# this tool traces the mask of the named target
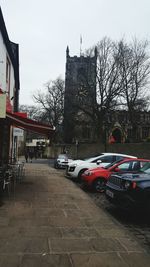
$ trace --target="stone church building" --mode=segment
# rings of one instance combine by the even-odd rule
[[[66,55],[66,62],[65,85],[64,112],[64,142],[69,144],[78,142],[83,143],[88,143],[97,142],[96,128],[92,120],[83,113],[80,108],[82,105],[82,99],[87,102],[89,108],[91,99],[87,93],[89,85],[93,97],[92,100],[96,102],[96,78],[97,56],[97,50],[95,47],[94,56],[86,56],[80,55],[79,57],[75,56],[71,57],[69,53],[69,49],[67,46]],[[128,112],[124,110],[117,110],[113,111],[107,115],[107,120],[104,126],[105,138],[105,142],[110,143],[115,143],[136,142],[147,141],[150,136],[150,112],[137,112],[135,118],[136,118],[136,122],[133,135],[133,126],[131,125]],[[86,79],[82,79],[85,75]]]

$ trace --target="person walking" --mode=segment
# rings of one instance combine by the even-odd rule
[[[28,158],[29,156],[27,151],[25,151],[25,158],[26,162],[28,162]]]
[[[29,151],[29,158],[31,163],[32,163],[33,155],[33,151]]]

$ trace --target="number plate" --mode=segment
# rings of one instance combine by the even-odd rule
[[[109,197],[114,198],[114,193],[112,191],[108,190],[106,190],[106,193]]]

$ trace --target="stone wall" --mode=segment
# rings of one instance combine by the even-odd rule
[[[90,144],[80,144],[80,143],[77,145],[73,144],[69,145],[52,145],[52,146],[48,148],[48,157],[50,158],[54,158],[59,154],[64,152],[64,150],[73,158],[84,158],[98,155],[103,152],[105,152],[105,148],[103,144],[98,143]],[[111,152],[128,154],[139,157],[143,158],[147,158],[150,159],[150,143],[127,143],[121,144],[117,143],[119,144],[107,144],[107,152]]]

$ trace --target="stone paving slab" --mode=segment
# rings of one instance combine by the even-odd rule
[[[18,236],[14,236],[16,237],[10,238],[0,239],[0,250],[1,254],[18,254],[18,255],[22,253],[38,253],[40,254],[49,252],[49,247],[47,238],[36,238],[38,237],[32,238],[22,237],[18,238]]]
[[[127,265],[127,266],[134,267],[142,267],[140,266],[148,267],[150,266],[150,262],[149,255],[148,255],[141,253],[133,252],[135,253],[122,254],[124,253],[120,254],[120,255],[123,260]]]
[[[150,266],[150,255],[134,238],[130,233],[109,214],[99,207],[97,207],[91,198],[74,183],[64,177],[64,172],[58,171],[45,164],[26,164],[26,177],[21,183],[17,184],[15,193],[10,198],[6,197],[4,200],[4,204],[0,209],[0,267],[68,267],[109,267]]]
[[[11,254],[7,255],[4,255],[0,254],[0,267],[16,267],[21,266],[22,256],[16,255],[9,255]]]
[[[66,227],[62,228],[60,228],[62,233],[62,238],[65,239],[65,238],[67,239],[71,238],[69,239],[89,239],[98,237],[98,232],[92,227],[93,228],[77,227],[76,228],[70,227],[68,228]]]
[[[129,266],[118,254],[113,252],[114,253],[106,253],[94,254],[96,253],[88,254],[75,254],[71,255],[72,260],[73,264],[74,267],[102,267],[127,267]]]
[[[70,252],[68,253],[75,252],[81,252],[79,251],[86,252],[92,252],[96,251],[98,252],[115,251],[124,252],[125,250],[125,249],[118,240],[112,239],[108,238],[110,239],[100,238],[101,239],[95,238],[89,238],[87,239],[51,239],[49,240],[51,249],[51,251],[55,253],[62,252]]]
[[[44,254],[42,255],[27,255],[23,256],[21,264],[21,267],[57,267],[72,267],[72,264],[70,258],[67,254],[59,255],[61,254],[50,255]]]
[[[149,267],[150,265],[149,256],[145,255],[144,255],[141,253],[137,253],[133,252],[135,253],[128,253],[130,254],[122,253],[111,253],[91,254],[75,254],[71,255],[73,264],[74,267],[85,267],[83,266],[90,267],[129,267],[127,266],[134,267],[142,267],[140,266]]]

